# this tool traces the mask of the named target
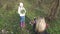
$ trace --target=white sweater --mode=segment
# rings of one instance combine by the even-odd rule
[[[26,10],[25,9],[24,7],[20,8],[19,6],[18,8],[18,14],[21,16],[25,16],[26,11]],[[25,11],[24,13],[22,13],[20,12],[23,10]]]

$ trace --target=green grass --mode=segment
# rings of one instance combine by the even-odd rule
[[[19,24],[20,20],[20,17],[17,12],[18,5],[17,5],[11,10],[6,10],[2,8],[0,8],[0,32],[3,28],[4,29],[8,31],[8,34],[12,34],[10,33],[13,32],[13,34],[20,34],[21,33],[20,29],[21,31],[20,26],[20,22]],[[27,12],[26,15],[26,21],[25,19],[27,26],[27,27],[30,31],[31,30],[30,34],[33,33],[32,28],[31,24],[30,26],[29,24],[30,20],[34,19],[33,18],[33,17],[44,16],[44,17],[48,15],[47,14],[46,11],[48,11],[44,9],[46,8],[37,8],[31,11],[30,7],[32,6],[31,3],[30,3],[27,1],[23,1],[24,3],[24,7],[25,7]],[[49,22],[48,21],[49,27],[47,30],[50,34],[60,34],[60,18]],[[27,31],[26,34],[28,34]]]

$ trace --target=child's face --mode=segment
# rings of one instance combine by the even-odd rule
[[[23,3],[20,3],[20,7],[23,7]]]
[[[20,7],[23,7],[23,4],[20,4]]]
[[[20,4],[20,7],[23,7],[23,4]]]

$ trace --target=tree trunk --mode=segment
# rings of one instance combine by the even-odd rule
[[[59,5],[59,0],[54,0],[54,2],[51,6],[51,11],[49,17],[48,15],[48,19],[51,19],[49,20],[54,19],[55,19],[57,15],[58,10],[57,12],[57,10]]]

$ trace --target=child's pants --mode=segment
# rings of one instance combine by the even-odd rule
[[[25,16],[20,16],[20,26],[23,27],[24,27],[25,23]]]

